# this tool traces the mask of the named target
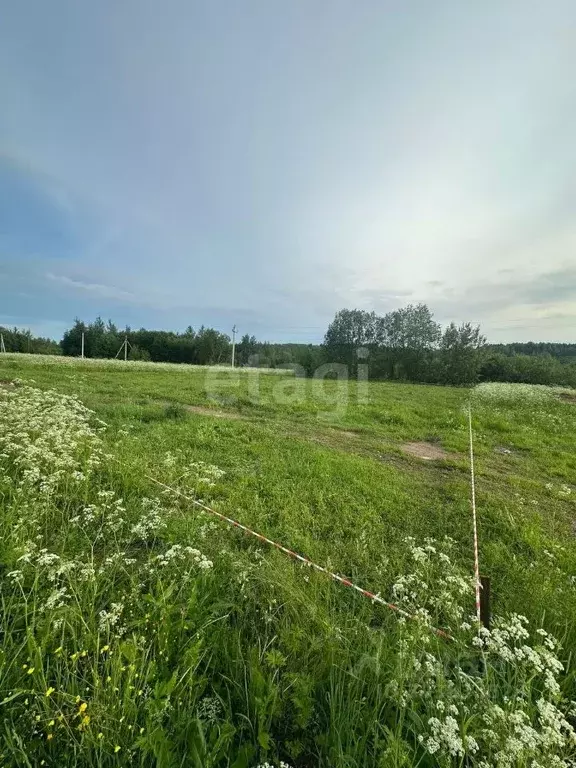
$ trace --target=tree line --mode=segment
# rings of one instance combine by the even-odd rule
[[[536,356],[551,356],[558,359],[562,362],[576,362],[576,343],[527,342],[522,343],[516,342],[507,344],[493,344],[489,345],[490,350],[499,353],[509,356],[517,355]]]
[[[416,304],[401,308],[383,315],[356,309],[340,309],[330,324],[321,344],[273,343],[257,340],[254,335],[245,334],[236,343],[235,360],[238,366],[275,367],[297,366],[300,373],[310,376],[324,363],[344,364],[352,377],[357,374],[359,365],[366,366],[369,378],[442,384],[467,385],[482,381],[503,381],[576,386],[576,344],[534,343],[488,344],[479,327],[468,323],[451,323],[443,329],[426,304]],[[84,337],[84,356],[99,358],[124,357],[123,342],[128,339],[127,359],[205,365],[231,363],[232,343],[230,336],[215,329],[202,326],[195,331],[190,325],[184,332],[123,328],[99,317],[89,324],[77,319],[59,342],[34,336],[28,331],[0,327],[7,351],[80,356]]]
[[[52,339],[34,336],[29,329],[20,329],[15,327],[11,328],[0,326],[0,330],[6,351],[25,353],[46,354],[57,355],[62,354],[61,345]]]
[[[82,337],[84,336],[84,357],[109,358],[123,355],[122,345],[127,338],[128,343],[128,359],[161,362],[170,362],[203,365],[226,363],[230,361],[230,337],[212,328],[201,327],[196,331],[190,326],[182,333],[170,331],[141,329],[133,330],[128,327],[121,330],[110,320],[106,323],[99,316],[94,322],[87,324],[77,319],[71,328],[65,332],[60,345],[63,355],[80,356],[82,349]]]
[[[459,325],[451,323],[443,329],[435,320],[429,308],[424,304],[406,306],[380,317],[373,312],[343,309],[337,312],[326,333],[323,345],[328,359],[345,363],[353,368],[362,363],[368,365],[369,378],[404,380],[456,385],[473,384],[480,381],[501,381],[576,386],[576,344],[533,343],[500,345],[488,345],[479,327],[466,322]],[[367,350],[365,359],[359,358],[359,350]]]

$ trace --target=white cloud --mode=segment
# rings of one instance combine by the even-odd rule
[[[67,287],[78,290],[88,292],[98,297],[128,301],[134,300],[134,294],[116,287],[95,283],[91,283],[78,280],[62,275],[58,275],[48,272],[45,277],[52,281],[57,282]]]
[[[0,87],[4,95],[3,145],[55,180],[52,195],[68,218],[78,223],[77,200],[90,201],[99,227],[71,249],[70,268],[44,263],[53,285],[138,307],[143,325],[154,308],[173,314],[175,326],[195,311],[200,320],[208,307],[224,316],[250,308],[258,327],[321,326],[343,305],[385,311],[407,301],[426,300],[444,321],[448,312],[493,326],[498,335],[507,323],[516,337],[569,335],[566,289],[558,282],[535,301],[510,289],[516,281],[537,286],[573,260],[576,148],[571,131],[576,115],[570,72],[576,68],[576,50],[570,35],[576,15],[574,0],[556,0],[550,4],[488,0],[479,7],[453,0],[332,4],[330,14],[319,4],[296,1],[281,11],[259,1],[223,10],[208,3],[200,15],[192,4],[168,0],[160,12],[150,0],[101,1],[97,11],[81,3],[72,10],[58,0],[31,19],[15,4],[0,31]],[[56,46],[64,27],[67,45]]]

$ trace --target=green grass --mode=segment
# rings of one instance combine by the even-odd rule
[[[441,696],[457,705],[473,694],[454,689],[454,669],[470,663],[495,704],[523,693],[529,703],[537,698],[537,683],[517,671],[479,663],[469,643],[430,640],[442,670],[429,685],[430,702],[399,649],[409,646],[415,658],[431,650],[419,629],[399,624],[394,614],[175,499],[163,496],[149,476],[174,486],[391,600],[400,576],[419,572],[407,536],[418,544],[451,536],[449,571],[470,577],[473,572],[467,422],[468,390],[392,383],[369,383],[304,380],[278,374],[90,361],[90,365],[11,355],[0,358],[0,380],[20,379],[40,389],[76,396],[110,426],[101,434],[108,457],[80,489],[61,480],[48,504],[32,490],[19,491],[15,480],[21,471],[13,462],[6,469],[1,501],[2,654],[0,658],[0,698],[4,727],[0,750],[6,765],[135,765],[253,766],[282,759],[296,766],[476,765],[471,755],[451,758],[424,750],[417,736],[429,737],[434,703]],[[477,390],[473,397],[481,571],[491,577],[494,614],[518,613],[563,640],[561,685],[566,696],[574,696],[574,668],[569,652],[576,642],[576,549],[574,538],[576,456],[573,451],[576,405],[545,389],[532,398],[522,390]],[[91,582],[60,574],[51,581],[38,567],[15,586],[9,578],[30,537],[41,547],[103,570]],[[69,520],[106,488],[124,499],[126,526],[79,529]],[[175,544],[198,549],[215,564],[204,572],[173,563],[160,573],[148,564]],[[450,603],[440,566],[424,579],[431,621],[458,630],[441,600]],[[142,497],[160,497],[165,526],[140,537],[129,532],[142,515]],[[446,451],[444,458],[427,461],[405,453],[403,444],[425,440]],[[123,603],[122,632],[99,628],[100,610],[110,613],[113,602]],[[71,597],[52,614],[43,604],[64,578]],[[473,591],[458,598],[465,616],[473,613]],[[461,734],[479,727],[473,717],[461,715]],[[119,551],[124,553],[117,564],[102,565]],[[519,757],[512,765],[532,765],[527,757]]]

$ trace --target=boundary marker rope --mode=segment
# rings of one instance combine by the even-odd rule
[[[404,618],[417,621],[418,617],[405,611],[397,605],[385,601],[378,595],[355,584],[349,580],[331,571],[303,556],[253,530],[233,519],[194,499],[181,491],[166,484],[147,474],[142,474],[145,478],[151,481],[213,515],[232,526],[237,528],[279,550],[285,554],[327,576],[333,580],[356,591],[365,597],[393,611]],[[443,630],[434,627],[430,627],[431,632],[444,639],[453,640],[452,636]]]

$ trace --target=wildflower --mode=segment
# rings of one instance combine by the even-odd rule
[[[114,748],[114,753],[118,753],[121,749],[122,748],[118,745],[117,744]]]
[[[50,697],[53,692],[54,694],[55,688],[51,686],[46,690],[45,695],[46,697]]]
[[[28,667],[27,673],[28,675],[32,675],[34,673],[35,669],[34,667],[30,667],[29,669]]]
[[[121,615],[124,609],[123,603],[113,602],[110,611],[102,610],[99,613],[99,629],[101,632],[105,632],[118,624]]]

